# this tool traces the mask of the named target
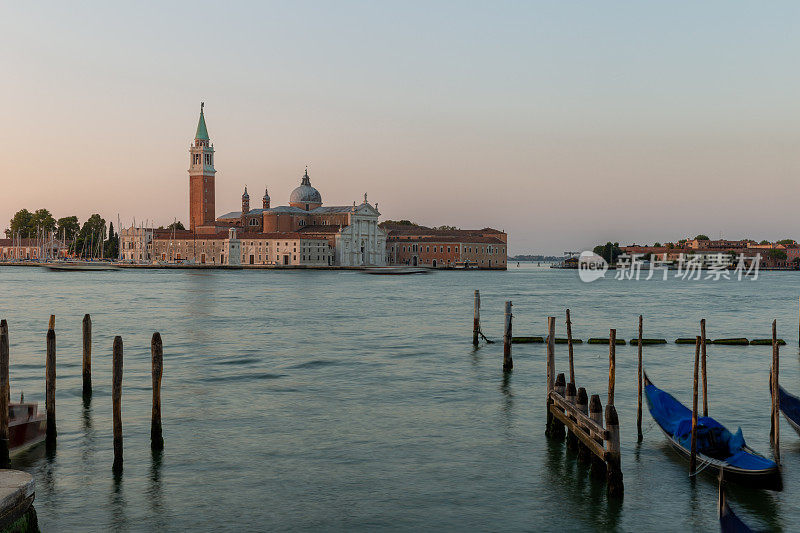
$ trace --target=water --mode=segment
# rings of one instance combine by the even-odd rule
[[[36,476],[36,506],[42,531],[313,530],[532,530],[707,531],[716,529],[716,478],[705,473],[693,484],[686,463],[674,456],[645,409],[645,442],[636,445],[636,348],[617,347],[616,402],[621,421],[625,496],[621,503],[607,500],[603,483],[593,481],[562,445],[545,439],[545,345],[514,345],[514,373],[502,376],[502,344],[471,348],[472,290],[481,289],[483,330],[491,339],[501,337],[504,300],[513,300],[515,335],[545,335],[547,315],[558,316],[558,336],[564,336],[564,308],[571,308],[575,337],[605,336],[615,326],[621,339],[635,337],[639,313],[645,316],[645,337],[667,337],[670,345],[645,347],[645,366],[654,381],[690,404],[694,347],[671,344],[675,338],[698,335],[700,318],[706,317],[709,337],[768,338],[773,317],[788,344],[782,351],[781,382],[800,394],[797,324],[800,278],[794,273],[761,273],[757,281],[604,281],[582,284],[575,273],[524,266],[504,272],[440,272],[427,276],[370,276],[355,272],[264,271],[137,271],[59,274],[34,268],[0,267],[0,315],[10,323],[12,395],[44,403],[44,349],[48,315],[57,314],[57,451],[49,458],[40,447],[12,465]],[[741,424],[748,444],[769,456],[768,370],[772,348],[709,346],[709,412],[734,429]],[[778,530],[798,529],[800,506],[792,496],[800,485],[800,438],[782,422],[783,493],[730,488],[731,505],[750,525]],[[149,343],[156,329],[164,341],[163,421],[166,449],[160,459],[152,456],[148,445],[151,399]],[[111,347],[115,334],[124,339],[123,419],[125,464],[121,478],[112,476]],[[606,399],[607,347],[583,345],[575,347],[577,384]],[[87,311],[93,316],[93,400],[86,408],[81,401],[81,319]],[[566,346],[557,345],[557,372],[566,372]]]

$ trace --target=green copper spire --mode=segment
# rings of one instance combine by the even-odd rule
[[[197,128],[195,139],[204,140],[209,140],[209,138],[203,112],[204,102],[201,102],[201,112]]]

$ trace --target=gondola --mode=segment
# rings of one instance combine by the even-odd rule
[[[747,446],[742,435],[741,428],[734,435],[713,418],[699,416],[696,435],[698,470],[711,466],[717,469],[722,468],[728,480],[746,484],[751,487],[781,490],[782,486],[780,471],[776,463],[762,456]],[[657,388],[645,374],[645,393],[650,413],[673,447],[679,454],[688,459],[691,455],[691,434],[692,412],[671,395]]]
[[[779,384],[779,406],[781,411],[786,419],[796,432],[800,435],[800,398],[797,397],[787,392]]]
[[[730,507],[727,502],[726,494],[724,489],[723,474],[720,470],[719,483],[718,515],[721,533],[750,533],[754,531],[738,517]]]

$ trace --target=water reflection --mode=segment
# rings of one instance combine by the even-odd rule
[[[162,492],[161,472],[163,453],[161,450],[152,450],[149,483],[147,494],[148,503],[152,512],[151,516],[156,521],[150,529],[161,530],[167,526],[165,518],[164,499]]]
[[[127,529],[127,518],[126,511],[127,503],[124,496],[122,483],[123,477],[122,471],[118,470],[113,473],[113,484],[109,502],[111,511],[111,519],[112,529]]]

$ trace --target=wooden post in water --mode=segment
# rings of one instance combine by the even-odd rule
[[[585,387],[580,387],[577,392],[576,401],[577,410],[588,417],[588,396]],[[588,462],[590,457],[592,454],[588,447],[579,440],[577,441],[578,447],[578,459],[583,462]]]
[[[504,350],[503,365],[503,371],[509,371],[513,369],[513,363],[511,351],[512,339],[512,314],[511,310],[512,306],[512,301],[507,301],[505,304]]]
[[[592,394],[589,404],[589,418],[603,428],[603,414],[602,405],[598,394]],[[594,477],[603,478],[606,476],[606,466],[604,460],[594,454],[591,454],[592,459],[591,466],[591,472]],[[602,440],[598,442],[602,447],[603,443]]]
[[[692,416],[690,462],[690,475],[696,474],[697,460],[696,456],[697,452],[697,440],[698,406],[698,372],[700,353],[701,336],[696,336],[696,344],[693,379],[693,399]]]
[[[642,407],[643,385],[643,318],[641,314],[639,317],[638,338],[638,385],[637,408],[637,433],[639,442],[643,441],[642,424]]]
[[[10,392],[9,369],[9,341],[7,321],[4,318],[0,323],[0,468],[8,468],[10,464],[9,451],[9,400]]]
[[[575,384],[574,364],[573,359],[573,347],[571,326],[570,311],[568,308],[566,311],[566,325],[568,345],[569,368],[570,382],[571,383]]]
[[[121,336],[116,336],[113,343],[112,378],[113,427],[113,444],[114,456],[113,469],[116,473],[122,470],[123,458],[123,442],[121,412],[121,404],[123,361],[123,344]]]
[[[702,392],[703,406],[703,417],[708,417],[707,387],[707,377],[706,354],[706,336],[705,319],[701,319],[701,364],[702,386],[703,394]]]
[[[555,386],[554,342],[553,338],[555,330],[555,317],[548,317],[548,326],[549,336],[546,351],[546,382],[547,390],[546,411],[547,415],[546,432],[547,436],[554,436],[555,418],[550,411],[550,406],[552,402],[550,398],[550,392],[554,390]]]
[[[772,395],[772,425],[773,429],[772,436],[773,447],[775,462],[780,466],[780,449],[779,442],[780,430],[779,426],[780,418],[779,371],[779,346],[777,341],[776,320],[772,322],[772,340],[773,350],[772,373],[772,381],[771,385]]]
[[[57,436],[56,426],[55,405],[56,379],[56,337],[54,329],[50,328],[47,332],[46,341],[46,438],[47,444],[54,444]],[[54,325],[54,316],[51,315],[50,325]]]
[[[163,368],[163,347],[160,333],[155,332],[152,337],[151,345],[152,365],[152,378],[153,394],[151,424],[151,450],[163,450],[164,444],[162,433],[161,416],[161,383]]]
[[[82,392],[84,400],[90,398],[92,394],[91,365],[92,337],[92,324],[90,314],[85,314],[82,324],[83,342],[83,356],[82,367],[83,387]]]
[[[576,389],[574,383],[567,383],[565,390],[565,398],[568,404],[575,406],[576,401]],[[573,450],[577,449],[578,438],[573,431],[568,430],[566,437],[566,444],[568,449]],[[569,416],[569,412],[567,412],[567,416]]]
[[[605,412],[605,416],[607,435],[606,445],[607,455],[606,459],[607,475],[607,487],[609,495],[614,496],[618,496],[622,495],[624,490],[623,483],[623,476],[621,468],[621,455],[620,432],[618,416],[614,404],[606,405]]]
[[[479,290],[474,290],[474,308],[473,331],[473,345],[477,347],[479,343],[480,321],[480,295]]]
[[[551,402],[548,401],[548,416],[549,414],[548,423],[549,425],[546,434],[551,437],[560,439],[565,436],[565,426],[561,421],[550,413],[549,408]],[[556,378],[554,387],[554,391],[563,397],[565,396],[565,378],[563,373],[560,373]]]
[[[55,315],[50,315],[48,327],[49,330],[54,330],[55,326]]]
[[[609,374],[608,395],[607,406],[614,404],[615,372],[615,357],[616,335],[616,329],[610,329],[609,342]]]

